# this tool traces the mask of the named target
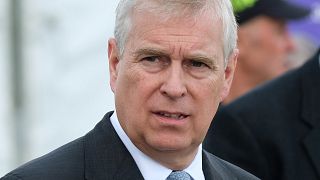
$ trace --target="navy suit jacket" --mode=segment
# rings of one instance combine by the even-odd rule
[[[76,180],[139,180],[143,178],[134,160],[120,139],[113,127],[110,121],[110,117],[113,112],[109,112],[105,116],[96,126],[94,129],[84,136],[72,142],[67,144],[44,156],[34,160],[14,170],[0,180]],[[206,179],[213,180],[237,180],[235,179],[244,180],[258,179],[257,178],[237,167],[220,159],[205,151],[203,151],[203,169]]]
[[[298,69],[292,71],[256,89],[228,105],[221,108],[215,117],[205,140],[204,145],[205,149],[226,160],[237,165],[264,180],[320,180],[320,74],[319,61],[320,49],[317,54]]]

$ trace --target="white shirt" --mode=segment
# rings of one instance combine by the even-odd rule
[[[126,147],[135,161],[141,173],[145,180],[165,180],[169,175],[172,171],[172,170],[165,167],[142,152],[134,145],[122,128],[119,122],[115,111],[111,117],[110,118],[112,124],[119,137]],[[192,162],[184,171],[188,173],[192,176],[193,179],[198,180],[205,180],[204,174],[202,170],[202,145],[200,145],[197,153],[194,160]]]

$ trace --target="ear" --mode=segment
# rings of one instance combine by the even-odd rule
[[[112,38],[108,40],[108,52],[109,66],[110,84],[112,90],[115,94],[116,88],[116,83],[118,75],[119,68],[118,66],[120,58],[119,59],[119,54],[116,41],[114,38]]]
[[[238,54],[239,54],[239,50],[237,49],[235,49],[231,55],[229,57],[227,65],[225,69],[224,76],[224,80],[223,87],[220,98],[221,102],[226,98],[229,93],[233,78],[237,62]]]

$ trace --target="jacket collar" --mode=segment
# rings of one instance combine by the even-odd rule
[[[108,179],[119,180],[144,179],[140,172],[135,162],[130,154],[116,133],[110,121],[110,118],[113,112],[108,112],[105,116],[102,121],[99,122],[93,130],[88,133],[85,137],[84,150],[85,148],[85,175],[86,179],[91,180],[104,180]]]
[[[316,54],[310,61],[306,63],[302,69],[301,75],[302,75],[301,81],[302,85],[301,84],[302,90],[302,116],[305,121],[310,125],[313,127],[320,123],[320,71],[319,60],[320,50]]]
[[[207,151],[203,150],[203,158],[202,156],[203,160],[202,159],[203,163],[202,163],[204,175],[207,180],[222,180],[222,178],[220,174],[214,166],[215,166],[216,162],[212,162],[212,159],[209,158],[210,155],[209,154]]]
[[[309,156],[320,178],[320,175],[320,133],[320,72],[319,61],[320,49],[317,54],[308,62],[303,66],[301,73],[302,101],[302,108],[301,113],[303,121],[309,125],[311,129],[305,138],[303,142]]]

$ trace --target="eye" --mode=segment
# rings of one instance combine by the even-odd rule
[[[142,58],[142,61],[152,62],[156,62],[160,61],[160,58],[157,56],[148,56],[150,57],[146,57]]]
[[[140,59],[140,64],[144,67],[146,71],[151,72],[157,72],[167,67],[170,62],[166,57],[158,56],[145,56]]]
[[[196,67],[200,67],[198,68],[203,67],[208,67],[205,63],[197,61],[191,60],[190,63],[191,66]]]
[[[194,60],[190,60],[189,62],[189,66],[195,68],[209,68],[209,67],[206,63],[199,61]]]
[[[191,75],[196,78],[203,78],[209,76],[213,71],[214,73],[214,68],[208,65],[205,60],[196,60],[193,59],[185,61],[185,67],[187,71]]]

